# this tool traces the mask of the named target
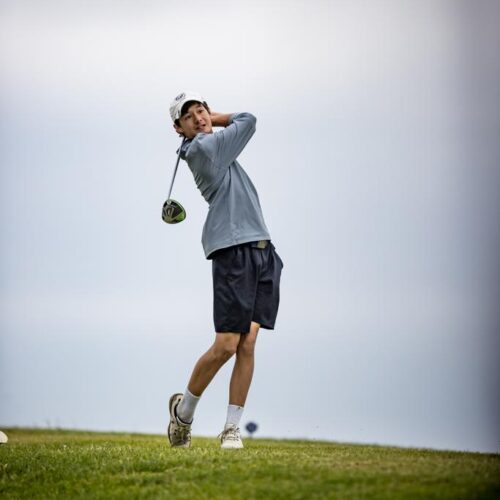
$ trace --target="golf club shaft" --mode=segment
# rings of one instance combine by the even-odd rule
[[[167,201],[171,199],[170,198],[174,182],[178,166],[180,160],[180,156],[183,144],[184,144],[185,138],[183,138],[181,145],[179,148],[179,150],[176,163],[175,166],[172,178],[168,195],[167,200]]]

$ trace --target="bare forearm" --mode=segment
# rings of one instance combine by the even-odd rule
[[[217,127],[225,127],[227,126],[232,113],[223,113],[211,112],[211,114],[212,126]]]

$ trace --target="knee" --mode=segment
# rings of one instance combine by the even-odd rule
[[[237,355],[239,356],[248,357],[252,357],[254,356],[255,348],[255,344],[256,344],[255,340],[245,340],[245,342],[240,342],[237,349]]]
[[[217,359],[224,362],[229,360],[237,351],[237,345],[233,343],[228,342],[218,346],[214,346],[214,354]]]

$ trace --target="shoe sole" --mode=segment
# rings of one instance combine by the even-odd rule
[[[221,449],[243,449],[244,447],[243,445],[239,446],[231,446],[233,445],[227,446],[227,445],[225,446],[221,445]]]

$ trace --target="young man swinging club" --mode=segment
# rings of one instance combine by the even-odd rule
[[[169,402],[170,419],[168,437],[172,447],[189,447],[191,443],[191,427],[196,407],[204,391],[220,368],[236,353],[236,358],[230,382],[227,418],[224,428],[219,436],[222,448],[243,448],[239,425],[252,378],[254,367],[254,350],[259,328],[273,330],[278,312],[280,279],[283,263],[276,251],[265,223],[256,189],[247,174],[236,160],[255,131],[256,118],[250,113],[223,114],[211,111],[204,99],[196,92],[183,92],[172,101],[170,112],[176,132],[185,138],[180,154],[187,162],[202,195],[210,206],[202,234],[202,243],[206,259],[212,260],[215,341],[196,363],[184,394],[178,393],[172,395]],[[224,127],[215,133],[212,127]]]

